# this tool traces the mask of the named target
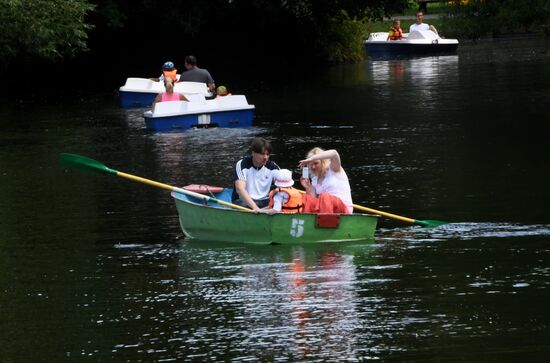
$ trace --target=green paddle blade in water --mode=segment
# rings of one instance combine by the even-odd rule
[[[448,224],[448,222],[436,220],[415,220],[414,224],[420,225],[420,226],[428,228],[433,228],[446,224]]]
[[[76,170],[88,172],[95,172],[112,174],[116,175],[117,171],[109,168],[101,163],[93,159],[83,156],[75,154],[65,153],[60,154],[59,162],[60,164]]]

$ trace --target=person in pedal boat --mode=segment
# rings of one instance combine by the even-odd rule
[[[268,208],[262,209],[261,212],[269,214],[282,213],[299,213],[302,209],[302,195],[300,191],[293,187],[294,182],[292,178],[292,172],[287,169],[273,170],[273,180],[276,187],[269,194],[269,203]]]
[[[280,169],[278,165],[269,159],[272,149],[269,141],[260,137],[256,137],[252,142],[250,149],[251,155],[243,158],[236,163],[233,178],[235,188],[232,195],[232,203],[251,208],[254,212],[260,212],[260,208],[268,207],[269,199],[269,193],[271,189],[273,177],[272,171]]]
[[[217,87],[216,92],[216,98],[227,96],[231,95],[232,94],[228,92],[226,87],[222,85],[222,86]]]
[[[436,34],[438,34],[437,30],[434,26],[423,22],[424,18],[424,15],[422,11],[418,11],[416,14],[416,18],[415,23],[411,24],[409,28],[409,32],[418,31],[425,31],[429,30],[435,33]]]
[[[389,29],[388,36],[387,40],[399,40],[403,39],[403,32],[400,25],[400,21],[399,19],[395,19],[394,18],[392,27]]]
[[[309,171],[313,174],[311,181],[307,178],[301,178],[300,181],[307,193],[302,196],[303,208],[303,213],[338,213],[349,214],[353,213],[353,205],[350,186],[348,178],[341,164],[340,156],[336,150],[326,150],[316,147],[309,151],[306,159],[299,161],[298,167],[309,167]]]
[[[152,110],[154,111],[156,103],[160,102],[173,101],[178,101],[182,100],[187,102],[189,100],[182,94],[174,92],[174,84],[172,78],[165,78],[164,80],[165,92],[159,93],[153,102],[152,106]]]
[[[214,81],[211,75],[207,69],[199,68],[197,65],[197,60],[195,56],[191,55],[185,57],[185,65],[186,71],[183,72],[181,76],[180,81],[184,81],[199,82],[206,83],[208,88],[211,93],[215,94],[216,86]]]
[[[175,67],[173,62],[169,61],[168,61],[163,64],[163,65],[161,69],[162,73],[158,78],[151,78],[149,79],[158,82],[163,82],[166,78],[170,78],[176,83],[178,82],[180,78],[180,74],[177,74],[177,70]]]

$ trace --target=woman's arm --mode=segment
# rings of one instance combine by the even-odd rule
[[[301,167],[308,166],[310,162],[318,160],[329,159],[331,161],[330,165],[330,169],[335,172],[339,172],[341,169],[341,160],[339,155],[337,151],[333,149],[329,150],[326,150],[311,157],[307,159],[299,161],[299,166]]]
[[[313,197],[317,197],[315,190],[316,189],[312,186],[310,181],[309,178],[300,178],[300,182],[303,188],[305,189],[306,193],[307,194]]]

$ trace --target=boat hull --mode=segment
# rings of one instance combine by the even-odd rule
[[[119,91],[120,101],[120,107],[125,108],[138,108],[151,107],[155,98],[159,94],[155,92],[141,92],[123,91]]]
[[[183,232],[188,238],[208,241],[231,242],[241,242],[255,244],[304,244],[334,242],[346,242],[373,239],[377,221],[377,216],[363,214],[343,215],[329,215],[329,223],[322,225],[317,214],[287,214],[281,213],[273,215],[259,214],[226,208],[213,203],[205,204],[197,199],[173,192],[172,196],[175,201],[179,216],[179,221]],[[230,201],[231,189],[224,189],[224,191],[214,195],[217,199]]]
[[[248,110],[223,111],[217,112],[179,115],[160,117],[153,117],[150,115],[144,115],[146,127],[150,130],[158,132],[167,132],[182,131],[190,128],[199,127],[207,127],[244,128],[252,126],[254,115],[254,109]]]
[[[403,58],[419,56],[442,55],[454,54],[457,52],[458,44],[457,43],[445,44],[417,44],[407,43],[385,42],[374,42],[370,43],[365,43],[365,48],[368,55],[372,58]]]

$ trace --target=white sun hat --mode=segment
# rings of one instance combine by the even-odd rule
[[[290,170],[286,169],[282,169],[278,170],[274,170],[273,173],[274,184],[279,187],[288,187],[293,186],[294,182],[292,178],[292,173]]]

